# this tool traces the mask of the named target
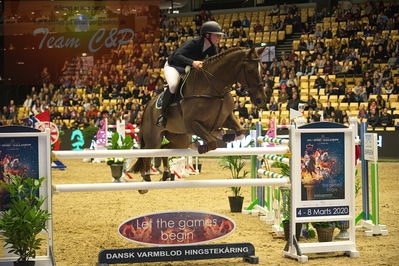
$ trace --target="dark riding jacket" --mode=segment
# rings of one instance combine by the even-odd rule
[[[188,40],[180,47],[175,50],[174,53],[169,56],[168,60],[168,64],[173,67],[177,69],[180,73],[184,73],[186,65],[192,66],[193,61],[201,61],[208,57],[212,56],[217,54],[217,50],[214,45],[203,51],[204,41],[204,36],[199,38],[195,38]]]

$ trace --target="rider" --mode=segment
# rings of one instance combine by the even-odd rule
[[[197,69],[202,68],[204,59],[217,54],[217,49],[216,45],[220,40],[223,34],[220,25],[214,21],[207,21],[201,26],[200,33],[201,37],[188,40],[180,47],[175,50],[173,54],[169,56],[168,60],[165,64],[164,69],[164,73],[169,89],[165,89],[164,95],[162,101],[162,113],[158,118],[156,124],[165,128],[168,114],[168,108],[177,89],[180,79],[180,74],[184,74],[186,66],[191,66]]]

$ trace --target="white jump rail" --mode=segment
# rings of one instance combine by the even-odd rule
[[[248,186],[288,186],[290,181],[289,178],[280,178],[278,179],[225,179],[203,180],[197,180],[174,182],[170,181],[156,182],[145,182],[123,183],[106,183],[84,184],[62,184],[53,186],[53,192],[82,192],[105,191],[137,190],[156,189],[166,189],[189,188],[223,187]]]
[[[52,154],[56,157],[62,159],[72,158],[76,159],[81,158],[98,158],[121,157],[127,158],[138,157],[162,157],[185,156],[200,156],[204,157],[219,156],[250,155],[269,154],[286,154],[290,149],[286,146],[278,146],[274,147],[266,147],[244,148],[235,149],[225,148],[219,148],[200,155],[196,150],[188,149],[143,149],[121,150],[95,150],[73,151],[53,151]]]

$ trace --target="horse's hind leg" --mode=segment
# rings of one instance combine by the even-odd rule
[[[151,158],[138,158],[142,160],[142,168],[140,171],[141,175],[143,179],[143,181],[147,182],[151,182],[151,179],[149,171],[150,171],[151,165]],[[139,190],[137,191],[141,194],[144,194],[148,192],[148,190]]]
[[[181,134],[176,134],[168,132],[164,135],[169,142],[169,143],[162,145],[163,150],[164,149],[183,149],[188,148],[191,142],[191,135]],[[170,169],[168,157],[162,157],[162,160],[164,168],[164,172],[161,181],[165,181],[170,178],[172,182],[174,178],[173,176],[170,172]]]
[[[171,173],[169,163],[169,158],[167,157],[162,157],[162,161],[164,168],[163,174],[161,180],[162,181],[166,181],[167,179],[171,179],[172,182],[174,179],[174,178]]]

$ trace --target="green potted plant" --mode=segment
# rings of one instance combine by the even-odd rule
[[[11,252],[19,256],[14,265],[34,265],[36,261],[29,261],[30,258],[36,258],[36,251],[40,249],[41,243],[44,239],[38,237],[39,233],[46,229],[46,223],[50,217],[50,213],[46,210],[40,208],[44,204],[45,198],[37,196],[41,185],[45,178],[34,179],[29,177],[25,178],[18,176],[10,176],[11,183],[0,182],[1,186],[10,193],[10,202],[9,209],[1,212],[2,217],[0,221],[0,229],[3,233],[5,243],[4,246],[8,246]]]
[[[241,156],[223,156],[221,162],[220,160],[220,165],[225,169],[229,169],[231,174],[231,178],[234,179],[241,179],[246,178],[247,174],[248,176],[248,171],[244,170],[245,163]],[[242,211],[243,201],[244,199],[241,195],[241,187],[231,187],[232,193],[233,191],[233,196],[229,196],[229,198],[230,208],[231,212],[240,212]]]
[[[107,147],[108,149],[113,150],[119,150],[132,149],[134,145],[134,143],[132,138],[129,134],[125,137],[121,137],[118,132],[114,132],[111,139],[111,146]],[[126,162],[126,158],[122,158],[110,157],[112,158],[107,158],[107,164],[110,166],[112,175],[114,179],[114,182],[121,182],[121,180],[120,179],[123,173],[124,163]]]
[[[280,190],[282,194],[283,201],[282,202],[282,213],[284,218],[283,219],[282,224],[284,231],[285,240],[288,240],[289,234],[290,219],[291,205],[290,190],[286,188],[281,188]],[[274,162],[272,167],[281,168],[280,173],[281,174],[286,176],[290,176],[290,169],[289,165],[282,163],[278,162]],[[299,239],[301,232],[302,224],[297,222],[295,230],[296,239],[299,240]]]

